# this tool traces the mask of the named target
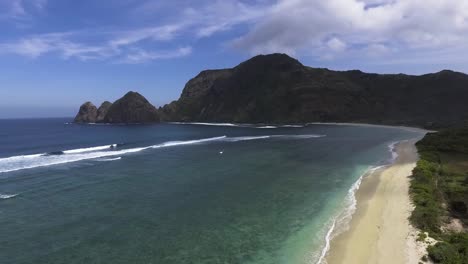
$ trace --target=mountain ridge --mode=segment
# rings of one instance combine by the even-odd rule
[[[333,122],[357,122],[396,125],[408,125],[430,127],[452,126],[464,123],[467,119],[468,110],[463,99],[468,97],[468,76],[462,73],[446,70],[435,73],[421,75],[365,73],[359,70],[337,71],[321,68],[314,68],[302,65],[299,61],[284,54],[269,54],[256,56],[230,69],[203,71],[187,83],[179,99],[159,109],[166,121],[209,122],[280,123]]]
[[[299,61],[284,54],[258,55],[231,68],[203,70],[187,82],[178,99],[159,108],[156,113],[157,117],[149,122],[221,122],[244,123],[288,123],[333,122],[367,123],[393,125],[403,125],[433,128],[464,125],[468,118],[468,74],[447,70],[420,75],[366,73],[359,70],[337,71],[324,68],[316,68],[305,66]],[[105,122],[116,122],[106,118]]]

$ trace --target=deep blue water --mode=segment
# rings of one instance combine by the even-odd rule
[[[70,124],[68,119],[24,119],[20,120],[0,120],[0,263],[8,264],[33,263],[277,263],[309,263],[317,259],[324,244],[325,235],[333,218],[344,209],[349,201],[348,191],[364,172],[371,167],[390,162],[391,156],[388,146],[392,142],[421,136],[417,133],[394,128],[321,125],[270,128],[168,124],[146,125],[82,125]]]

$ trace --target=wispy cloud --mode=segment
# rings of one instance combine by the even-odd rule
[[[188,46],[189,47],[182,47],[174,50],[154,51],[148,51],[140,49],[136,49],[126,55],[123,59],[119,61],[120,63],[135,64],[145,63],[146,62],[159,59],[168,59],[184,57],[192,53],[192,48]]]
[[[109,48],[82,44],[67,39],[75,34],[73,33],[50,33],[52,34],[33,35],[35,36],[26,37],[14,42],[0,44],[0,53],[12,53],[25,56],[32,58],[36,58],[48,53],[57,53],[66,59],[75,57],[82,60],[103,58],[106,57],[110,57],[113,53]]]
[[[153,27],[149,27],[140,29],[132,30],[121,32],[117,32],[118,37],[114,39],[110,40],[109,44],[114,47],[126,46],[145,40],[149,39],[155,41],[168,41],[173,39],[179,31],[180,32],[183,28],[183,24],[174,24],[172,25],[166,25]]]
[[[216,0],[205,6],[196,8],[188,8],[184,10],[184,20],[190,20],[194,26],[194,30],[197,37],[208,37],[219,32],[227,31],[238,25],[252,23],[263,17],[265,13],[265,11],[269,9],[269,5],[264,1],[257,3],[249,4],[236,0],[223,0],[225,1]]]
[[[11,20],[14,22],[23,22],[31,19],[31,13],[39,12],[43,10],[47,4],[47,0],[0,0],[0,10],[3,10],[0,14],[0,20]]]
[[[11,53],[32,58],[36,58],[49,54],[57,54],[64,59],[95,60],[109,60],[121,63],[144,63],[152,60],[176,58],[190,55],[193,51],[190,42],[202,38],[206,38],[223,31],[227,31],[238,25],[250,22],[261,16],[261,7],[247,5],[237,0],[219,1],[210,2],[196,9],[189,6],[181,8],[173,22],[169,21],[152,26],[136,27],[131,29],[119,30],[99,29],[49,33],[24,36],[18,39],[0,43],[0,53]],[[141,7],[160,9],[162,5],[153,5],[148,6],[148,2],[144,2],[143,5],[137,7],[139,16],[155,14],[142,13]],[[164,48],[158,48],[158,43],[170,43],[179,48],[171,50]],[[38,6],[44,6],[44,0],[34,0]],[[22,0],[15,0],[20,4]]]
[[[106,60],[123,63],[140,63],[161,59],[175,58],[190,55],[201,39],[209,39],[218,43],[220,47],[229,47],[233,50],[250,54],[282,52],[300,56],[310,56],[320,60],[334,61],[341,60],[385,60],[402,58],[406,61],[417,56],[435,56],[440,49],[449,52],[468,51],[468,1],[464,0],[294,0],[202,0],[198,1],[182,0],[167,1],[133,0],[120,5],[123,19],[129,19],[133,23],[126,29],[108,26],[91,30],[85,27],[69,32],[53,32],[45,34],[24,35],[16,39],[2,40],[0,53],[12,53],[33,58],[37,58],[49,54],[58,54],[62,59],[97,60]],[[47,9],[47,0],[0,0],[0,7],[8,11],[0,17],[19,18],[29,17],[32,12]],[[449,63],[454,56],[444,56],[439,60]],[[222,35],[222,38],[213,38],[217,35]]]
[[[145,50],[139,46],[139,42],[147,41],[152,42],[171,40],[170,32],[176,32],[172,30],[177,27],[166,26],[159,28],[152,28],[138,29],[134,31],[96,31],[91,34],[102,36],[104,40],[98,41],[94,44],[77,40],[84,34],[83,31],[43,34],[30,36],[11,42],[0,44],[0,54],[15,54],[28,57],[33,59],[48,54],[56,54],[65,59],[77,59],[82,61],[95,60],[112,60],[121,63],[144,63],[152,60],[178,58],[192,54],[192,48],[188,46],[171,50]]]

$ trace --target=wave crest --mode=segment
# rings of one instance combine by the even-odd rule
[[[223,136],[200,139],[179,141],[170,141],[155,145],[143,147],[124,149],[119,149],[120,144],[115,144],[75,149],[38,154],[16,156],[5,158],[0,158],[0,173],[4,173],[9,172],[40,167],[63,164],[85,160],[116,156],[121,156],[127,154],[134,153],[150,149],[155,149],[196,144],[201,144],[215,141],[228,142],[233,142],[268,139],[274,138],[283,139],[304,139],[322,137],[325,135],[315,135],[272,135],[250,136],[231,137]],[[121,157],[114,158],[102,159],[99,161],[109,161],[121,159]]]
[[[0,194],[0,199],[8,199],[13,198],[19,195],[17,194]]]

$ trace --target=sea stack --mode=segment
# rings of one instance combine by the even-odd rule
[[[79,111],[74,120],[75,123],[94,123],[97,121],[98,111],[95,105],[90,102],[86,102],[80,107]]]
[[[152,104],[147,101],[147,99],[140,94],[136,92],[130,91],[121,98],[113,103],[109,108],[106,115],[103,120],[103,122],[108,123],[154,123],[160,121],[159,115],[157,110]]]

